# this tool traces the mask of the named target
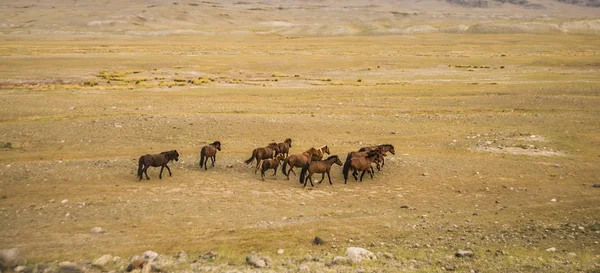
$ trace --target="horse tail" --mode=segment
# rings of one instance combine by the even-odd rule
[[[203,147],[201,150],[200,158],[200,162],[199,164],[202,169],[204,161],[205,155],[205,151],[206,147]]]
[[[284,159],[282,166],[282,170],[285,175],[287,175],[287,171],[286,169],[289,159],[289,157],[288,157]]]
[[[257,150],[255,150],[257,149],[253,150],[251,157],[247,160],[244,162],[247,164],[253,163],[252,162],[256,156]]]
[[[347,183],[348,175],[351,165],[351,157],[349,154],[343,166],[343,172],[345,183]]]
[[[142,155],[139,159],[139,164],[137,173],[139,178],[142,179],[143,169],[143,164],[144,164],[143,160],[143,156]]]
[[[301,184],[305,182],[304,181],[306,176],[307,170],[308,172],[309,163],[305,164],[302,168],[300,176],[300,182]]]

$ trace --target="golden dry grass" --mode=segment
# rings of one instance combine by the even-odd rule
[[[577,271],[598,268],[599,234],[589,228],[598,221],[600,199],[593,183],[599,183],[600,99],[600,38],[590,36],[429,34],[410,36],[308,38],[284,39],[277,37],[189,37],[141,39],[114,38],[101,40],[30,40],[2,41],[0,56],[0,122],[1,142],[12,142],[12,148],[0,150],[0,208],[2,215],[0,248],[20,247],[31,261],[91,259],[107,252],[127,257],[148,249],[171,255],[182,248],[193,255],[214,249],[222,255],[219,261],[242,267],[245,254],[257,250],[274,256],[278,248],[286,248],[285,257],[301,257],[308,253],[329,259],[342,254],[347,246],[363,246],[375,252],[389,252],[399,258],[362,264],[366,268],[392,271],[416,268],[425,271],[439,270],[443,266],[456,266],[459,271]],[[248,158],[252,149],[289,137],[293,139],[292,154],[326,144],[338,156],[370,144],[393,143],[397,153],[387,157],[386,166],[372,179],[344,184],[340,168],[333,168],[334,187],[322,184],[313,189],[303,189],[295,178],[288,182],[279,174],[263,183],[242,161]],[[150,181],[137,182],[134,175],[139,155],[177,148],[183,159],[171,164],[174,175],[158,180],[158,169],[150,169]],[[205,171],[198,168],[199,148],[216,139],[223,143],[215,168]],[[477,258],[465,260],[450,258],[457,249],[472,248]],[[109,230],[108,234],[94,235],[87,232],[97,225]],[[323,246],[311,246],[312,237],[321,236],[327,243]],[[544,251],[548,247],[558,247],[556,254]],[[496,256],[496,249],[508,254]]]

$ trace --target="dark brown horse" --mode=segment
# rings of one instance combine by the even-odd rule
[[[260,169],[261,171],[261,177],[264,182],[264,176],[266,171],[270,169],[274,170],[273,176],[275,176],[280,163],[284,158],[284,154],[280,153],[272,159],[266,159],[262,160],[256,170]]]
[[[280,153],[285,155],[285,157],[284,158],[288,156],[289,150],[292,146],[292,142],[291,138],[286,138],[283,143],[278,143],[279,151],[280,152],[276,152],[276,155]]]
[[[318,161],[323,159],[325,153],[329,155],[330,153],[329,149],[327,145],[325,145],[321,147],[317,149],[316,148],[317,152],[312,156],[312,161]]]
[[[209,158],[212,160],[212,167],[214,167],[216,156],[217,151],[221,151],[221,145],[220,141],[216,141],[211,144],[203,147],[201,150],[200,156],[200,160],[199,164],[201,168],[204,167],[206,171],[207,169],[207,165]]]
[[[378,148],[382,150],[383,154],[383,156],[385,156],[387,152],[389,152],[393,155],[395,155],[395,150],[393,145],[389,144],[381,144],[381,145],[365,147],[362,148],[358,151],[361,152],[366,151],[370,151]],[[381,157],[381,164],[377,164],[378,169],[379,171],[380,167],[384,166],[385,162],[384,158],[385,157]]]
[[[307,164],[302,168],[300,176],[300,183],[304,183],[304,187],[306,186],[308,181],[310,180],[311,186],[315,187],[312,180],[312,174],[317,173],[321,173],[323,178],[317,183],[321,184],[324,179],[325,174],[327,174],[329,181],[330,185],[333,185],[330,176],[330,171],[333,164],[336,164],[342,166],[342,162],[337,155],[331,155],[327,159],[319,161],[313,161]]]
[[[160,174],[159,175],[159,179],[162,179],[162,172],[165,167],[169,172],[169,176],[172,176],[171,170],[167,165],[168,162],[172,160],[178,161],[179,154],[175,149],[170,151],[162,152],[159,154],[147,154],[140,157],[139,159],[138,176],[140,181],[142,180],[142,176],[144,173],[148,181],[149,177],[147,173],[147,170],[150,166],[155,167],[161,166]]]
[[[312,156],[318,151],[314,148],[310,148],[310,149],[300,154],[297,154],[291,155],[284,160],[282,168],[283,173],[285,174],[288,180],[289,180],[289,176],[291,172],[293,172],[295,176],[296,174],[293,170],[294,167],[300,167],[300,168],[309,163],[312,161]],[[286,168],[289,163],[290,169],[291,170],[287,171]]]
[[[352,169],[358,171],[362,171],[360,178],[361,183],[365,172],[368,172],[373,180],[373,176],[372,165],[373,161],[381,155],[380,149],[367,152],[366,156],[354,156],[354,157],[349,154],[343,167],[343,172],[345,183],[346,185],[349,171],[352,167]],[[353,176],[357,181],[358,179],[354,172]]]
[[[279,147],[277,143],[273,142],[274,143],[270,143],[267,147],[257,148],[253,150],[251,157],[247,160],[246,159],[245,163],[250,165],[255,158],[257,162],[257,167],[261,160],[265,159],[269,159],[274,157],[274,153],[278,153],[279,151]]]

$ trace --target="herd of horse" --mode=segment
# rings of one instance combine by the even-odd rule
[[[384,166],[387,153],[395,154],[394,145],[386,144],[363,147],[356,151],[349,152],[344,162],[336,155],[330,155],[329,147],[325,145],[319,148],[311,148],[301,153],[289,155],[292,144],[292,139],[288,138],[280,143],[273,142],[264,147],[254,149],[249,159],[245,160],[246,165],[256,161],[255,174],[260,170],[263,182],[267,170],[274,170],[273,176],[277,175],[277,169],[281,166],[282,172],[289,181],[291,172],[296,176],[295,168],[300,168],[299,182],[305,187],[309,181],[314,188],[312,174],[323,174],[318,183],[322,182],[327,174],[329,182],[333,186],[330,174],[333,164],[341,166],[345,184],[347,183],[350,172],[356,181],[362,181],[365,174],[369,173],[372,180],[374,176],[374,166],[379,170]],[[165,167],[172,177],[172,173],[167,164],[173,160],[178,161],[180,155],[175,149],[157,154],[146,154],[139,158],[138,176],[139,180],[143,180],[143,174],[149,180],[147,169],[151,167],[161,167],[159,178],[162,178],[162,173]],[[201,148],[199,166],[207,171],[208,160],[211,159],[211,167],[215,165],[217,151],[221,151],[221,141],[216,141]],[[322,159],[327,155],[329,155],[326,159]]]

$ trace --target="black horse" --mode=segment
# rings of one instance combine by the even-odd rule
[[[143,173],[149,181],[149,177],[147,173],[147,170],[150,166],[155,167],[161,166],[160,174],[159,175],[159,179],[162,179],[162,173],[165,166],[169,172],[169,176],[172,176],[171,170],[167,165],[168,162],[172,160],[178,161],[179,155],[175,149],[170,151],[162,152],[159,154],[147,154],[140,157],[139,160],[138,175],[140,182],[142,178]]]

